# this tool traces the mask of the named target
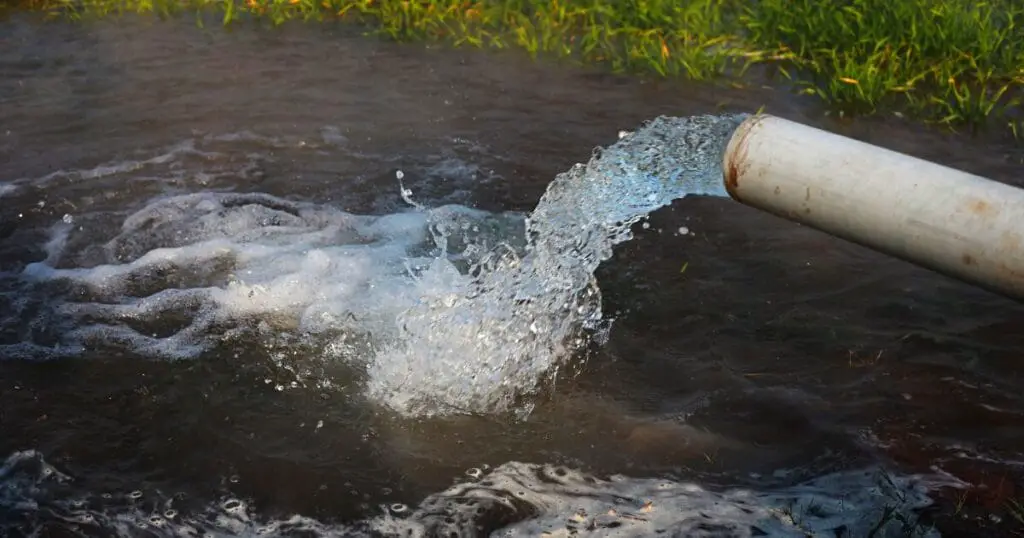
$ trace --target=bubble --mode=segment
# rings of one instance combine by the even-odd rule
[[[389,506],[390,511],[395,514],[402,514],[408,511],[408,507],[404,504],[398,503],[394,503]]]
[[[131,492],[130,492],[128,496],[129,498],[133,500],[137,500],[141,498],[143,496],[143,492],[140,490],[135,490]]]
[[[470,468],[464,473],[468,476],[475,479],[479,479],[483,475],[483,471],[478,468]]]

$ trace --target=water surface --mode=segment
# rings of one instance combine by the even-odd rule
[[[1002,510],[1021,482],[1021,380],[1017,364],[1024,310],[1015,303],[718,198],[691,197],[656,212],[597,271],[603,312],[614,320],[606,341],[591,341],[555,386],[531,395],[528,421],[503,414],[406,418],[359,390],[366,370],[336,356],[362,356],[364,343],[354,336],[328,353],[303,327],[337,331],[339,321],[274,315],[294,302],[321,303],[328,316],[337,296],[373,298],[360,311],[382,314],[381,296],[342,290],[346,283],[387,286],[412,254],[430,255],[429,219],[403,199],[397,175],[416,203],[480,227],[485,238],[509,241],[555,177],[652,117],[750,111],[767,102],[771,112],[1004,181],[1020,176],[1019,154],[995,141],[968,141],[891,121],[825,122],[805,103],[769,90],[738,90],[638,80],[532,61],[521,56],[381,43],[326,26],[223,30],[131,19],[73,25],[4,21],[0,63],[0,275],[4,361],[0,361],[0,454],[6,454],[3,525],[12,532],[124,534],[180,532],[184,525],[244,534],[262,525],[327,533],[357,526],[415,523],[429,528],[492,529],[519,521],[524,534],[567,525],[599,529],[697,528],[730,522],[734,532],[794,532],[801,524],[825,531],[878,516],[887,501],[910,513],[928,487],[949,532],[984,524],[992,534],[1022,527]],[[195,244],[197,230],[227,230],[238,244],[290,219],[303,243],[275,234],[272,250],[250,252],[249,277],[211,250],[189,252],[205,261],[203,274],[154,265],[116,278],[116,294],[33,278],[32,262],[73,271],[160,255],[159,246]],[[121,297],[197,289],[197,282],[223,290],[222,303],[244,314],[242,326],[213,316],[185,333],[196,312],[179,300],[123,312]],[[316,238],[350,263],[343,274],[303,256]],[[284,275],[301,277],[268,299],[252,284]],[[148,339],[90,329],[115,319]],[[897,494],[882,488],[843,503],[834,499],[890,480]],[[969,491],[968,520],[951,514],[962,491]],[[796,522],[768,512],[796,499]],[[480,515],[454,501],[468,496],[483,499]],[[315,235],[325,229],[352,231],[349,237]],[[76,309],[75,304],[108,304],[107,309]],[[84,341],[84,350],[56,346]],[[593,483],[613,473],[628,478]]]

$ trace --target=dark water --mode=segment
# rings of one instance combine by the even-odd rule
[[[354,391],[358,372],[315,357],[320,353],[282,328],[274,339],[220,336],[214,348],[182,360],[96,338],[75,357],[46,356],[38,350],[76,329],[45,313],[63,290],[25,284],[25,265],[45,259],[55,223],[71,222],[62,267],[91,267],[128,217],[168,197],[198,193],[258,193],[361,215],[388,215],[404,210],[394,172],[422,205],[459,204],[491,212],[530,212],[554,175],[589,157],[593,146],[612,144],[618,132],[661,114],[683,116],[758,108],[1003,181],[1019,180],[1021,152],[1001,142],[939,134],[896,121],[824,122],[817,110],[779,91],[647,82],[500,54],[381,43],[326,26],[223,30],[135,20],[67,25],[18,19],[0,24],[0,304],[5,319],[0,327],[0,456],[12,455],[1,473],[0,534],[29,535],[189,534],[173,524],[190,514],[222,532],[253,533],[246,518],[326,535],[391,510],[397,516],[442,505],[437,493],[509,462],[565,466],[555,479],[534,476],[551,471],[503,467],[494,480],[516,510],[487,505],[460,532],[469,534],[565,509],[552,521],[570,521],[575,509],[604,496],[640,499],[654,495],[643,479],[692,483],[727,496],[743,487],[768,493],[838,473],[884,468],[898,477],[917,474],[936,502],[916,515],[951,536],[997,536],[1023,531],[1013,501],[1024,500],[1024,406],[1019,353],[1024,347],[1021,305],[724,200],[690,197],[654,214],[598,273],[606,310],[616,319],[606,344],[595,343],[578,376],[535,398],[536,409],[526,423],[493,416],[403,420]],[[826,481],[823,495],[854,495],[872,482]],[[633,481],[596,486],[579,474],[623,474]],[[665,498],[677,514],[708,501]],[[140,255],[154,248],[143,235],[124,248]],[[167,287],[189,288],[188,276],[159,277]]]

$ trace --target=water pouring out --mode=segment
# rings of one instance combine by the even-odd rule
[[[165,359],[197,358],[231,342],[302,339],[315,342],[317,360],[343,362],[365,372],[364,392],[373,400],[402,415],[425,416],[458,413],[509,413],[525,418],[532,410],[536,394],[558,378],[595,338],[600,340],[608,329],[594,272],[616,245],[631,238],[630,227],[651,212],[689,194],[725,196],[720,164],[727,139],[744,117],[738,115],[653,119],[554,179],[530,215],[489,213],[453,204],[431,208],[419,201],[405,211],[381,216],[355,215],[327,205],[292,201],[257,193],[195,193],[159,198],[125,218],[118,233],[103,244],[80,245],[74,223],[55,224],[46,259],[28,266],[21,276],[30,284],[61,282],[62,296],[50,303],[44,325],[58,345],[18,342],[21,353],[76,354],[87,348],[109,348],[119,353]],[[405,182],[401,187],[404,199],[416,187]],[[283,362],[307,362],[309,357],[291,357]]]
[[[521,255],[494,258],[492,264],[477,271],[475,277],[464,279],[460,293],[428,297],[398,317],[402,335],[375,356],[370,367],[370,393],[396,410],[424,414],[439,412],[513,412],[523,417],[533,408],[529,396],[555,377],[569,359],[581,352],[591,338],[600,337],[608,328],[601,311],[601,295],[593,274],[601,263],[611,257],[614,246],[631,238],[630,227],[653,211],[687,195],[725,196],[720,165],[726,141],[744,117],[740,116],[703,116],[686,118],[658,117],[630,133],[622,133],[617,143],[595,151],[591,160],[556,176],[526,221],[526,243]]]

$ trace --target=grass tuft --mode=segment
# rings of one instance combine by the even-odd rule
[[[291,20],[342,20],[362,24],[378,34],[400,41],[441,41],[461,46],[523,49],[535,56],[552,56],[605,65],[614,70],[668,77],[680,76],[695,80],[739,79],[751,65],[770,64],[800,92],[814,96],[838,114],[900,113],[953,128],[996,127],[1020,139],[1024,136],[1024,115],[1021,111],[1024,89],[1024,5],[1018,0],[762,0],[751,2],[744,0],[25,0],[22,7],[77,18],[139,13],[168,17],[186,11],[218,10],[226,25],[250,17],[278,24]]]

